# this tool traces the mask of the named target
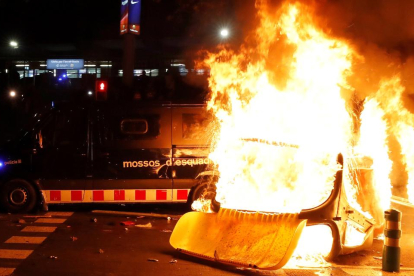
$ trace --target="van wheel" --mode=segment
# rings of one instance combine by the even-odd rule
[[[35,206],[37,202],[37,195],[36,191],[32,185],[28,182],[20,179],[15,179],[17,180],[12,180],[6,183],[1,187],[0,202],[3,207],[7,209],[8,212],[13,213],[21,213],[30,212]]]
[[[216,192],[216,187],[211,178],[204,178],[200,180],[198,185],[193,189],[190,195],[188,203],[191,208],[192,203],[201,197],[204,197],[204,199],[210,199],[212,203],[211,208],[211,209],[217,213],[220,208],[220,204],[215,200]]]

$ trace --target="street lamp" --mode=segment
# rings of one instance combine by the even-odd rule
[[[17,47],[18,49],[18,43],[15,41],[10,41],[10,46],[16,49]]]
[[[16,92],[14,91],[10,91],[10,93],[9,94],[11,98],[14,98],[16,96]]]
[[[224,28],[220,30],[220,36],[223,38],[227,38],[229,35],[229,30],[226,28]]]

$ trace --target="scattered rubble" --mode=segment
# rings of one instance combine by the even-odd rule
[[[160,232],[170,233],[173,231],[171,230],[165,229]]]
[[[91,222],[92,222],[96,223],[97,222],[97,218],[93,218],[92,220],[91,218]]]
[[[102,254],[104,253],[104,250],[100,249],[99,248],[99,253]]]
[[[125,221],[121,222],[121,225],[126,226],[130,226],[135,225],[135,223],[131,221]]]
[[[147,261],[153,262],[157,262],[160,260],[152,258],[148,258]]]
[[[56,256],[51,256],[53,255],[49,256],[49,259],[54,259],[55,260],[59,258]]]
[[[71,237],[70,237],[72,241],[76,241],[78,238],[73,236]]]
[[[168,262],[170,263],[177,263],[177,260],[175,259],[173,259]]]
[[[135,225],[135,227],[144,228],[152,228],[152,224],[151,223],[147,223],[147,224],[140,225],[140,224]]]
[[[128,217],[136,216],[137,218],[144,217],[166,218],[170,217],[173,220],[177,220],[182,217],[181,216],[181,215],[160,214],[154,213],[150,213],[130,212],[110,211],[104,210],[93,210],[92,213],[95,214],[117,215],[124,216],[130,216]]]

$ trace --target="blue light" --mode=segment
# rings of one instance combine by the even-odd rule
[[[3,162],[0,162],[0,168],[4,167],[3,166]]]
[[[62,77],[65,78],[68,76],[65,74],[63,74]]]
[[[57,79],[60,81],[62,81],[62,78]]]

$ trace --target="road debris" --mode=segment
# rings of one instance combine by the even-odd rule
[[[135,225],[135,227],[144,228],[152,228],[152,224],[151,223],[147,223],[147,224],[140,225],[140,224]]]
[[[177,260],[175,259],[173,259],[168,262],[170,263],[177,263]]]
[[[73,236],[71,237],[70,237],[72,241],[76,241],[78,238]]]
[[[22,217],[26,218],[50,218],[53,216],[49,215],[29,215],[25,216]]]
[[[97,218],[93,218],[92,220],[91,218],[91,222],[92,222],[96,223],[97,222]]]
[[[146,216],[138,216],[135,218],[140,219],[141,219],[145,217]]]
[[[49,259],[54,259],[55,260],[59,258],[56,256],[51,256],[53,255],[49,256]]]
[[[374,256],[373,257],[373,258],[378,260],[382,260],[382,257]]]
[[[140,216],[151,217],[162,218],[166,218],[170,217],[173,220],[177,220],[182,216],[180,215],[161,214],[151,213],[129,212],[111,211],[103,210],[93,210],[92,213],[95,214],[117,215],[126,216],[131,216],[129,217],[136,216],[137,218]]]
[[[157,262],[160,260],[152,258],[148,258],[147,261],[153,262]]]
[[[127,228],[123,228],[126,230],[124,231],[129,231],[129,229]]]
[[[160,232],[170,233],[173,231],[171,230],[165,229]]]
[[[104,250],[100,249],[99,248],[99,253],[102,254],[104,253]]]
[[[135,225],[135,223],[131,221],[125,221],[121,222],[121,225],[126,226],[130,226]]]

